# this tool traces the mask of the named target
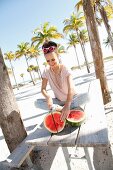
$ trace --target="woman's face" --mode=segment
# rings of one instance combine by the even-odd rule
[[[58,57],[56,53],[54,52],[49,53],[45,54],[45,57],[47,62],[51,68],[56,67],[59,63]]]

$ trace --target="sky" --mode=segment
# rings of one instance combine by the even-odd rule
[[[1,24],[0,29],[0,45],[2,49],[3,53],[10,50],[15,51],[16,47],[17,49],[17,44],[18,44],[23,41],[25,42],[26,41],[30,42],[31,38],[33,35],[33,30],[41,25],[45,22],[50,22],[50,25],[55,25],[58,29],[59,32],[62,32],[63,24],[63,20],[69,16],[74,10],[74,6],[76,1],[74,0],[68,1],[70,0],[59,0],[55,1],[51,0],[46,1],[44,0],[21,0],[17,1],[13,0],[0,0],[0,12],[1,10],[0,20]]]
[[[33,30],[38,27],[39,27],[45,23],[43,22],[50,22],[50,26],[51,25],[57,26],[58,32],[62,33],[62,32],[64,25],[63,23],[64,19],[69,18],[72,13],[73,11],[74,13],[74,7],[77,1],[75,0],[59,0],[55,1],[51,0],[46,1],[44,0],[21,0],[17,1],[13,0],[0,0],[0,25],[1,23],[0,30],[0,45],[3,54],[9,51],[11,51],[15,52],[17,49],[17,45],[21,43],[22,42],[31,42],[31,39],[33,35]],[[26,63],[24,59],[20,59],[20,60],[13,62],[14,70],[17,76],[17,81],[21,83],[21,79],[20,74],[26,72],[25,75],[25,80],[29,79],[29,75],[26,71]],[[68,58],[70,61],[70,68],[71,66],[72,68],[74,61],[76,66],[76,59],[71,57],[75,55],[74,53],[74,49],[70,49],[67,54],[62,55],[62,59],[65,63],[65,64],[69,65],[69,61],[65,59],[68,54]],[[101,38],[106,38],[105,28],[100,28]],[[111,54],[111,49],[108,49],[104,47],[103,50],[105,55],[110,54]],[[87,44],[86,51],[88,51],[89,58],[92,58],[90,48],[89,44],[88,46]],[[78,46],[79,54],[81,57],[81,62],[84,60],[83,55],[80,48]],[[42,66],[42,71],[44,66],[43,67],[44,57],[40,58],[39,64]],[[66,45],[66,42],[59,39],[57,43],[64,43],[61,45]],[[5,61],[7,66],[10,67],[9,62]],[[29,61],[30,64],[34,63],[34,61]],[[13,78],[12,79],[12,80],[14,84]]]

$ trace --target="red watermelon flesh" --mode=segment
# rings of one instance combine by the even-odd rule
[[[70,113],[67,119],[67,122],[73,126],[80,126],[81,124],[85,119],[85,113],[83,111],[79,110],[70,110]]]
[[[61,113],[59,112],[53,112],[51,113],[50,113],[47,115],[46,116],[44,119],[44,125],[46,129],[52,133],[56,133],[60,132],[64,129],[65,123],[65,121],[61,121],[60,119]]]

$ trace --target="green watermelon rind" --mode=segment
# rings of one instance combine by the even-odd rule
[[[64,129],[66,121],[64,121],[64,125],[63,126],[60,130],[56,131],[54,131],[47,127],[45,121],[47,117],[48,116],[52,114],[50,113],[49,113],[45,116],[44,121],[44,125],[46,129],[50,132],[55,134],[60,132]],[[61,113],[56,111],[55,110],[55,114],[56,112],[61,115]],[[51,113],[54,114],[54,112]]]
[[[71,125],[72,126],[78,127],[79,126],[85,121],[85,113],[81,110],[72,109],[72,110],[81,111],[84,113],[84,118],[83,116],[80,120],[76,121],[74,119],[74,121],[69,118],[66,119],[67,123]]]

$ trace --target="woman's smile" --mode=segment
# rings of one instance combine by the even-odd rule
[[[45,55],[46,60],[50,67],[57,67],[55,66],[59,65],[59,61],[57,56],[55,52],[51,52],[53,53],[49,53]]]

